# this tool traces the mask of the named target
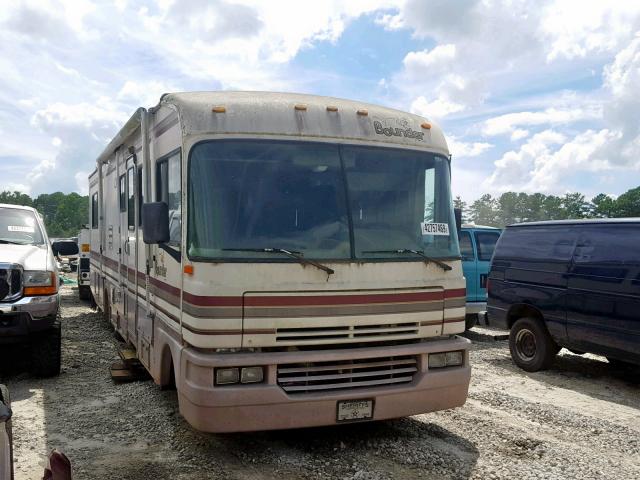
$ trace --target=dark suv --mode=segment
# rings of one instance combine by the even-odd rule
[[[554,221],[517,224],[506,228],[496,246],[489,275],[488,298],[488,312],[490,325],[510,329],[509,342],[511,354],[515,363],[526,371],[535,371],[548,368],[561,346],[578,353],[588,352],[606,356],[611,363],[618,362],[640,365],[640,219],[608,219],[598,220]]]

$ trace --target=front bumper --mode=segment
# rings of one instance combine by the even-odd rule
[[[397,418],[462,406],[466,401],[471,371],[468,352],[470,342],[461,336],[407,345],[301,352],[291,352],[220,354],[204,353],[188,348],[182,351],[178,389],[180,412],[193,427],[207,432],[237,432],[333,425],[338,423],[336,419],[337,401],[344,400],[373,399],[374,403],[373,420]],[[279,364],[340,361],[406,355],[418,357],[418,369],[410,383],[314,393],[292,394],[286,392],[277,384],[277,368]],[[262,384],[247,385],[213,386],[214,367],[264,366],[266,378]],[[464,366],[429,370],[428,365],[428,353],[464,350]]]
[[[4,343],[14,341],[26,335],[49,329],[54,323],[56,319],[59,306],[59,296],[57,294],[48,296],[36,296],[24,297],[12,303],[0,303],[0,343]]]

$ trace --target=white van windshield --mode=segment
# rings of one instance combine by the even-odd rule
[[[16,208],[0,207],[0,244],[42,245],[44,240],[37,221],[33,212],[29,210],[25,210]]]
[[[263,249],[284,249],[301,254],[310,259],[357,260],[425,260],[411,251],[437,258],[459,257],[449,184],[449,164],[446,158],[428,152],[317,143],[243,140],[202,142],[193,147],[189,162],[189,191],[188,254],[192,259],[261,259],[294,261],[285,255],[278,256]]]

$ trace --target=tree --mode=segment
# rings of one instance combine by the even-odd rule
[[[29,195],[21,193],[17,191],[10,192],[8,191],[4,191],[0,193],[0,203],[27,206],[32,206],[33,203],[31,198]]]
[[[469,209],[469,215],[471,220],[477,224],[492,226],[502,226],[499,222],[497,213],[498,211],[498,202],[489,194],[483,194],[480,198],[473,202],[473,203]]]
[[[460,196],[456,196],[453,202],[454,208],[460,209],[462,214],[461,219],[463,223],[467,221],[467,213],[468,207],[466,202],[464,202]]]
[[[576,219],[585,218],[588,214],[588,205],[583,194],[577,193],[567,193],[562,199],[562,207],[564,211],[564,219]]]
[[[640,217],[640,187],[637,187],[626,192],[618,197],[616,201],[616,216],[623,217]]]
[[[603,193],[600,193],[594,197],[591,201],[593,207],[591,213],[592,216],[599,218],[610,218],[616,216],[617,205],[616,199],[613,198]]]

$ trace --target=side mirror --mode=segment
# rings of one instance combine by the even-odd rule
[[[161,244],[166,243],[170,240],[169,221],[169,215],[168,204],[164,202],[153,202],[143,204],[142,209],[143,233],[143,241],[147,244]]]
[[[63,240],[59,241],[52,242],[52,249],[55,256],[71,256],[78,255],[79,251],[77,243],[69,240]]]
[[[462,220],[462,209],[460,208],[454,208],[454,214],[456,226],[456,230],[459,231],[461,230]]]

